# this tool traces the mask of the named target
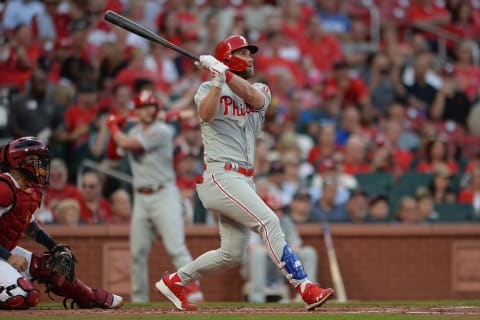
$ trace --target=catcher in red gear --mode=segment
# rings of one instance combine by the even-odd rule
[[[40,206],[42,195],[41,187],[47,185],[49,180],[50,160],[49,150],[41,140],[35,137],[22,137],[8,143],[0,149],[0,305],[0,309],[27,309],[38,304],[40,297],[40,291],[34,287],[33,282],[35,280],[46,285],[47,290],[65,298],[64,306],[68,298],[72,300],[72,307],[76,305],[81,308],[119,308],[123,303],[123,298],[101,289],[92,289],[77,278],[75,274],[75,266],[76,260],[68,245],[57,243],[39,224],[35,218],[35,214]],[[22,234],[44,246],[48,250],[42,253],[32,253],[18,246],[19,240]]]

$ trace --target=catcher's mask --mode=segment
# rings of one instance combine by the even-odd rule
[[[232,71],[237,72],[241,72],[247,69],[248,65],[248,62],[244,60],[233,55],[233,52],[237,50],[242,48],[246,48],[253,54],[258,51],[258,47],[254,45],[249,45],[245,37],[238,35],[231,35],[217,44],[215,51],[215,58],[220,61],[224,63]]]
[[[16,139],[3,146],[0,152],[2,166],[2,170],[17,169],[21,171],[32,181],[41,185],[48,185],[50,170],[50,155],[47,146],[39,139],[33,136],[29,136]]]

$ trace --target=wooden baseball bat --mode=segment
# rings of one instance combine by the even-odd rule
[[[198,61],[199,57],[188,51],[172,43],[155,33],[151,30],[109,9],[104,15],[104,19],[110,22],[139,36],[164,46],[184,55],[189,58]]]
[[[325,245],[327,253],[330,270],[337,299],[337,301],[343,303],[347,301],[347,297],[345,289],[343,280],[337,258],[328,222],[323,222],[323,233]]]

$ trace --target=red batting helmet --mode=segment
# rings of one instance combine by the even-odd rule
[[[149,90],[142,90],[135,98],[134,100],[135,108],[140,108],[146,106],[154,105],[158,110],[159,108],[159,103],[157,98],[153,92]]]
[[[224,63],[230,70],[238,72],[244,71],[248,67],[248,63],[244,60],[233,55],[232,54],[234,51],[242,48],[246,48],[253,54],[258,51],[258,47],[254,45],[249,45],[245,37],[238,35],[233,35],[228,37],[222,41],[217,44],[215,51],[215,58],[220,61]]]
[[[48,185],[50,170],[50,155],[47,146],[39,139],[33,136],[29,136],[16,139],[10,142],[1,149],[1,156],[4,168],[18,169],[28,176],[29,179],[41,185]],[[30,159],[29,156],[38,156]]]

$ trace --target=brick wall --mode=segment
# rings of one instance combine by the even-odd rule
[[[443,225],[393,225],[332,225],[332,234],[347,293],[349,299],[362,300],[410,300],[433,299],[475,299],[480,293],[480,274],[477,269],[480,264],[480,225],[473,224]],[[78,227],[46,226],[47,230],[59,241],[70,244],[78,259],[78,274],[81,279],[92,286],[101,286],[123,295],[129,300],[130,281],[129,276],[129,259],[128,226],[82,226]],[[239,274],[239,267],[209,277],[201,282],[207,301],[240,301],[243,282]],[[325,286],[332,286],[324,244],[320,225],[306,225],[299,228],[306,244],[312,245],[318,250],[319,262],[318,279]],[[187,228],[187,243],[194,257],[219,246],[219,235],[216,227],[192,226]],[[151,301],[163,300],[153,289],[153,283],[159,279],[165,270],[174,270],[160,240],[153,245],[149,262]],[[31,251],[42,251],[41,247],[24,238],[19,245]],[[44,294],[41,301],[48,301],[48,297]]]

